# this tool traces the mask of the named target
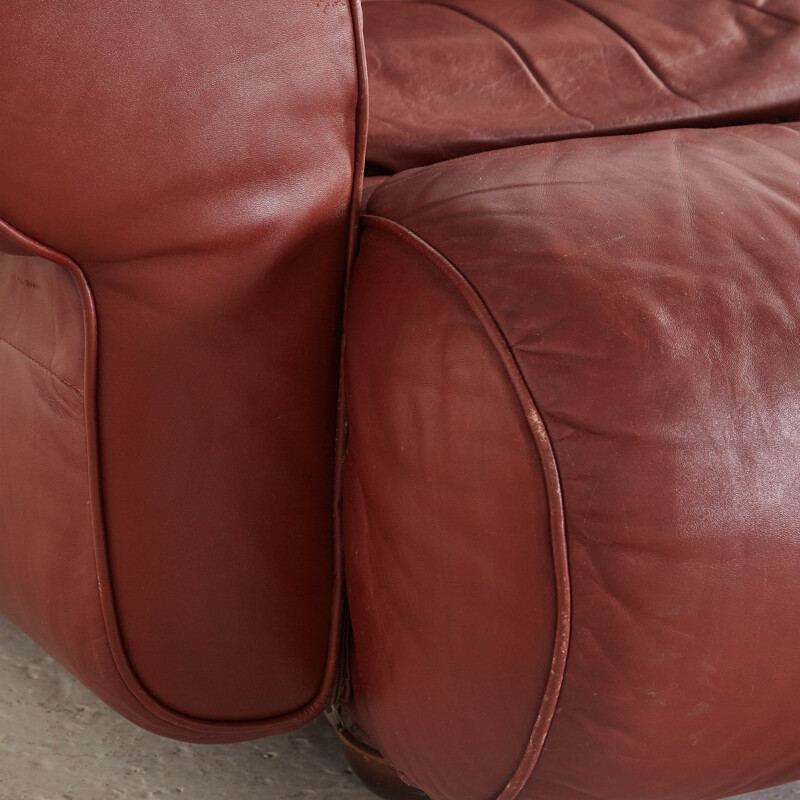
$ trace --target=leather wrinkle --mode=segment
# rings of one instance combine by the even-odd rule
[[[790,125],[785,122],[776,123],[777,126],[796,136],[800,136],[800,130],[797,130],[794,126]]]
[[[487,5],[473,0],[374,0],[365,3],[366,35],[371,67],[373,108],[369,162],[374,169],[392,173],[485,151],[566,139],[630,134],[670,128],[705,128],[796,119],[800,109],[800,96],[792,79],[800,54],[795,44],[800,34],[800,21],[791,2],[762,3],[755,0],[710,0],[706,3],[611,0],[501,0]],[[566,117],[517,68],[516,58],[504,47],[510,40],[560,101],[576,115],[592,120],[592,127]],[[469,30],[464,14],[488,19],[488,27],[504,38],[496,41],[487,30]],[[432,12],[443,6],[460,12],[462,19],[450,20]],[[470,59],[480,67],[470,72]]]
[[[81,395],[84,395],[84,390],[58,374],[28,353],[14,344],[4,337],[0,336],[0,343],[4,344],[31,362],[35,364],[56,380]]]
[[[796,20],[774,11],[763,6],[757,6],[750,3],[745,0],[728,0],[733,4],[741,6],[755,12],[763,14],[777,20],[788,24],[794,27],[800,25],[800,20]]]
[[[506,46],[512,51],[534,85],[541,90],[548,102],[570,118],[586,123],[590,132],[595,127],[591,120],[569,111],[562,105],[548,81],[519,44],[504,30],[487,19],[469,11],[447,3],[442,0],[421,0],[417,4],[447,9],[480,25],[503,41]],[[403,0],[386,0],[386,2],[400,2]]]
[[[580,0],[563,0],[561,1],[573,6],[596,20],[625,43],[658,82],[671,93],[678,97],[699,107],[700,105],[696,100],[681,92],[665,80],[652,61],[635,41],[618,23],[614,22],[605,15],[597,11]]]
[[[555,577],[557,616],[551,669],[537,716],[533,723],[530,738],[517,768],[496,800],[515,800],[530,781],[542,752],[557,709],[569,655],[572,615],[568,540],[566,531],[560,473],[550,435],[508,341],[497,320],[476,288],[454,263],[436,248],[408,227],[392,219],[367,213],[362,218],[363,225],[378,228],[393,235],[422,254],[425,259],[447,277],[478,319],[484,331],[496,349],[515,390],[542,465],[550,513],[550,531]],[[526,400],[531,410],[525,410]]]

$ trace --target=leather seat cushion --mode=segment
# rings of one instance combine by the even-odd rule
[[[391,172],[490,149],[554,139],[629,132],[668,127],[775,120],[799,115],[800,107],[800,4],[790,0],[525,0],[365,0],[364,13],[369,70],[371,106],[368,159],[374,169]]]
[[[344,477],[345,549],[353,629],[353,714],[384,754],[435,800],[576,800],[698,800],[743,792],[800,777],[799,601],[800,319],[800,126],[763,125],[717,130],[687,130],[542,144],[487,153],[392,177],[374,190],[347,306],[345,372],[349,441]]]

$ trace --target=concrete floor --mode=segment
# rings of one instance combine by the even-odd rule
[[[94,696],[7,622],[0,618],[0,800],[368,800],[373,797],[358,782],[347,767],[332,731],[323,721],[315,723],[296,733],[246,744],[210,747],[177,743],[143,732],[105,708]],[[800,782],[746,796],[750,800],[800,800]]]
[[[321,720],[296,733],[239,745],[215,746],[188,745],[160,738],[141,730],[114,714],[27,638],[0,617],[0,800],[364,800],[375,799],[350,772],[331,728]]]

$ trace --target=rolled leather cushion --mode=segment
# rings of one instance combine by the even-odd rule
[[[300,725],[325,707],[331,694],[339,647],[341,574],[334,535],[334,467],[341,298],[363,159],[363,110],[358,111],[360,71],[356,4],[237,2],[203,6],[138,2],[27,3],[13,0],[0,5],[0,542],[0,609],[113,707],[147,729],[179,739],[213,742],[253,738]]]
[[[392,177],[375,190],[368,206],[348,303],[344,371],[349,439],[343,481],[346,570],[354,635],[352,715],[407,780],[437,800],[589,800],[701,800],[745,792],[800,777],[800,346],[800,126],[762,125],[718,130],[686,130],[543,144],[468,157]]]
[[[370,82],[370,122],[368,160],[374,170],[391,172],[491,149],[561,138],[631,132],[667,127],[776,120],[800,115],[800,5],[794,0],[455,0],[365,0],[364,15]]]

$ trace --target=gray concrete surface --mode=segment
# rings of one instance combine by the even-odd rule
[[[141,730],[113,713],[26,637],[0,617],[0,800],[367,800],[372,797],[349,771],[332,730],[321,720],[296,733],[244,744],[223,746],[188,745],[160,738]]]
[[[0,619],[0,800],[367,800],[372,797],[349,771],[331,729],[323,722],[315,723],[294,734],[239,745],[221,746],[187,745],[156,737],[119,718],[36,646],[4,620]],[[747,800],[800,800],[800,783],[748,795]]]

